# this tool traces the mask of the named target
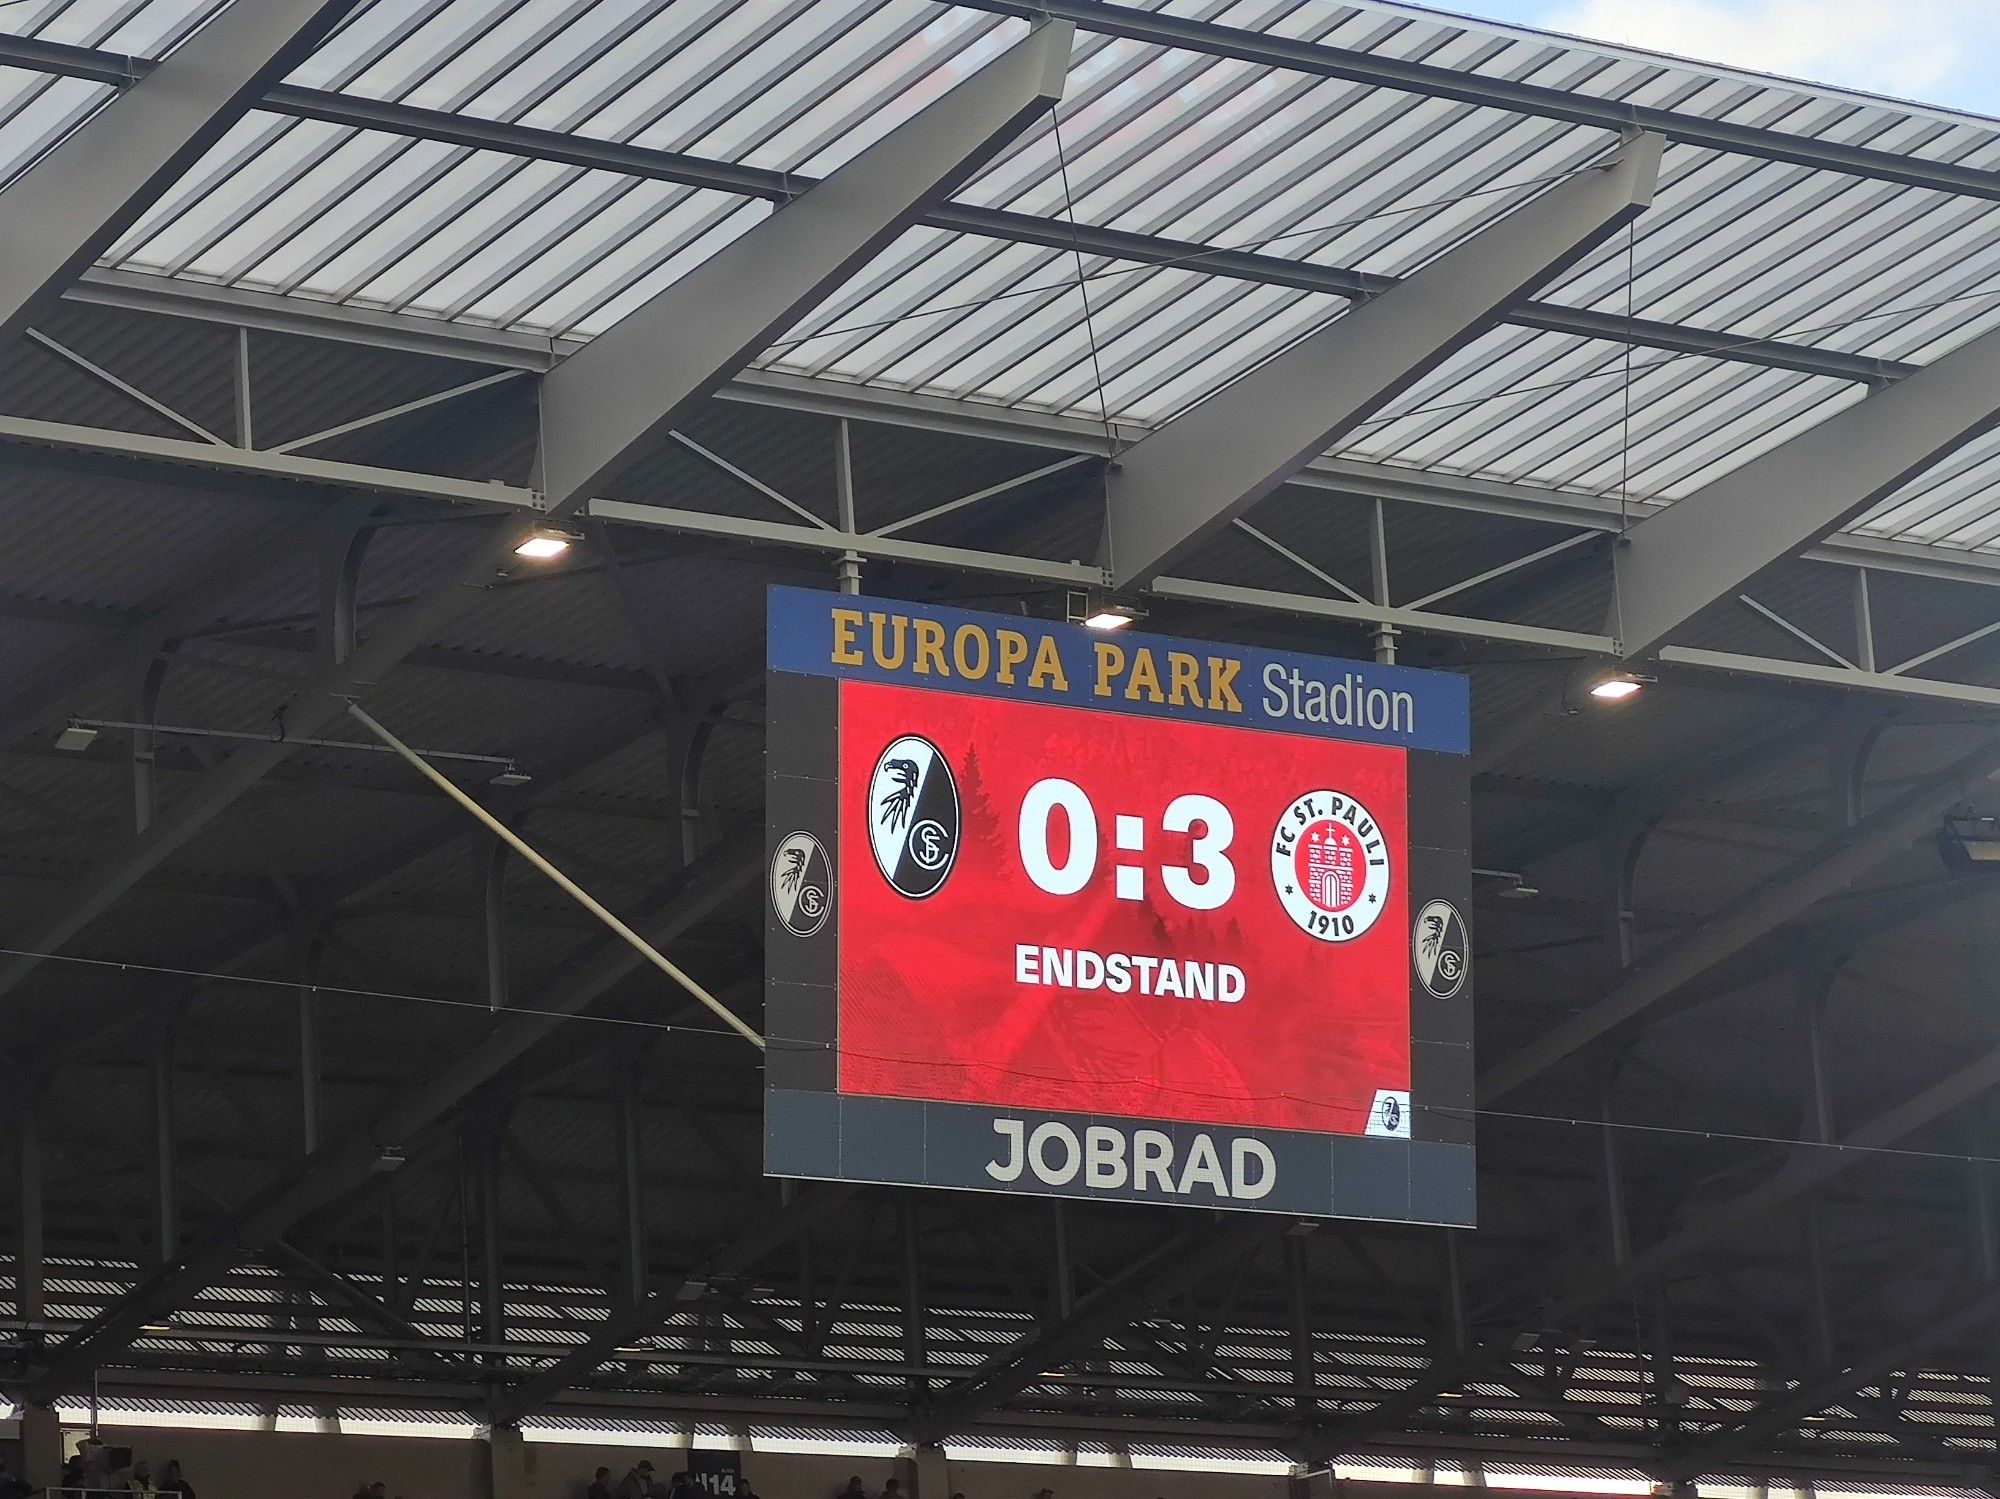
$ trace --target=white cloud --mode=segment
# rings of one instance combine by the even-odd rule
[[[1983,51],[1998,8],[1992,0],[1668,0],[1564,0],[1545,11],[1538,23],[1573,35],[1677,54],[1691,59],[1936,102],[1963,94],[1961,74],[1974,64],[1973,51]]]

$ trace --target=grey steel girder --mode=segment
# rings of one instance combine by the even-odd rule
[[[2000,424],[2000,331],[1984,333],[1895,384],[1883,388],[1631,527],[1614,550],[1616,588],[1607,627],[1627,657],[1649,653],[1702,608],[1725,597],[1755,573],[1816,543],[1943,457]]]
[[[0,338],[15,338],[256,102],[358,5],[358,0],[237,0],[14,180],[0,194]]]
[[[1188,548],[1292,478],[1344,434],[1488,328],[1525,292],[1559,274],[1640,214],[1652,199],[1663,141],[1656,135],[1637,135],[1601,163],[1560,182],[1379,295],[1356,306],[1117,456],[1107,474],[1107,566],[1117,587],[1149,582]]]

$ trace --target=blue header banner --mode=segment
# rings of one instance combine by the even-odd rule
[[[1193,641],[1124,631],[1104,632],[1066,623],[786,587],[769,591],[767,661],[771,670],[1061,704],[1096,710],[1263,729],[1463,755],[1469,753],[1469,697],[1467,680],[1454,674],[1245,646]]]

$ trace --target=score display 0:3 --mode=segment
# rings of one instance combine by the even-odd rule
[[[840,945],[839,1088],[849,1093],[1359,1134],[1381,1090],[1409,1089],[1407,890],[1397,872],[1406,844],[1406,755],[1398,748],[847,681],[840,685],[840,928],[868,939]]]

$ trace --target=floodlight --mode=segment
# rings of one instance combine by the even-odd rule
[[[55,739],[55,747],[63,751],[77,753],[87,750],[99,735],[98,729],[72,720]]]
[[[514,549],[515,555],[531,560],[548,560],[561,556],[582,539],[580,534],[568,528],[544,523],[536,527],[531,535],[520,542]]]
[[[1067,617],[1071,623],[1079,623],[1089,628],[1107,631],[1123,629],[1145,617],[1145,611],[1137,606],[1094,591],[1071,590],[1067,598]]]
[[[1594,683],[1589,689],[1590,696],[1601,701],[1622,701],[1637,695],[1645,685],[1645,679],[1629,673],[1620,672],[1607,675]]]
[[[2000,817],[1947,816],[1940,828],[1937,837],[1941,855],[1947,865],[1955,869],[1980,869],[2000,872]]]

